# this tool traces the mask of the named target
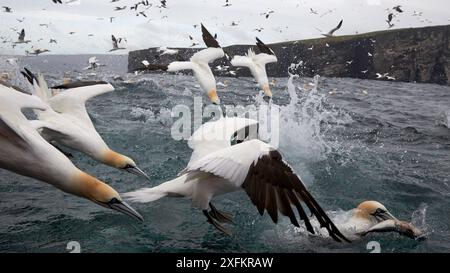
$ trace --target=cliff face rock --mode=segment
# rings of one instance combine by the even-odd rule
[[[346,77],[368,79],[394,80],[398,81],[446,84],[450,86],[450,25],[429,27],[392,30],[375,32],[357,35],[343,36],[278,43],[269,45],[277,56],[279,62],[266,65],[268,74],[272,77],[285,77],[289,72],[311,77],[317,74],[329,77]],[[156,47],[143,50],[129,52],[128,67],[129,72],[140,70],[149,71],[157,69],[153,64],[167,64],[176,60],[186,60],[199,49],[185,48],[179,48],[178,54],[172,55],[161,55]],[[231,76],[230,71],[235,71],[236,76],[250,76],[248,69],[231,67],[227,70],[217,69],[219,65],[229,66],[227,59],[215,60],[212,65],[215,75]],[[251,45],[235,45],[223,48],[231,56],[245,54]],[[146,60],[153,65],[146,67],[142,64],[142,60]],[[376,73],[383,75],[380,79]]]

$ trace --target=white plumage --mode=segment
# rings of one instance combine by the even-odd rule
[[[231,222],[231,215],[218,210],[210,203],[213,197],[226,193],[243,190],[248,194],[253,204],[257,207],[261,215],[266,209],[273,220],[276,224],[278,220],[278,211],[289,218],[294,225],[299,225],[291,206],[295,206],[300,215],[300,219],[304,220],[308,230],[315,233],[300,203],[301,201],[305,203],[321,224],[335,240],[339,241],[345,238],[339,231],[305,188],[299,178],[293,173],[291,168],[282,159],[278,151],[273,147],[257,139],[257,121],[243,118],[220,118],[219,120],[206,123],[195,132],[189,141],[189,145],[194,151],[190,161],[179,177],[152,188],[146,188],[124,194],[130,201],[143,202],[150,202],[166,196],[172,197],[183,196],[191,199],[193,206],[202,209],[209,222],[222,232],[229,233],[229,231],[219,223]]]
[[[38,120],[33,122],[35,128],[39,130],[44,138],[48,141],[74,149],[86,154],[96,160],[110,166],[127,171],[134,174],[148,178],[148,176],[137,167],[135,162],[131,159],[110,149],[96,130],[88,114],[85,104],[88,99],[113,91],[114,87],[111,84],[103,82],[93,83],[90,85],[71,88],[61,90],[48,88],[47,84],[42,75],[38,75],[37,80],[30,71],[29,73],[33,82],[33,93],[50,106],[44,111],[36,110]]]
[[[122,201],[118,193],[112,188],[101,181],[87,174],[75,167],[69,159],[43,139],[23,114],[21,110],[27,108],[44,111],[49,107],[40,99],[36,96],[24,94],[0,84],[0,167],[19,174],[37,179],[50,184],[64,191],[80,197],[85,198],[105,207],[113,209],[142,220],[142,218],[137,212]]]
[[[249,68],[253,77],[254,77],[260,87],[265,93],[266,96],[273,97],[269,87],[269,83],[266,71],[266,64],[270,63],[277,62],[277,58],[275,55],[271,55],[266,53],[255,54],[251,47],[245,57],[243,56],[235,55],[231,61],[232,66],[241,66]]]
[[[209,63],[219,58],[224,57],[224,51],[220,48],[206,48],[194,54],[190,59],[190,61],[182,62],[178,62],[178,61],[170,63],[167,70],[172,72],[182,70],[192,70],[195,76],[199,82],[201,89],[207,94],[210,99],[212,103],[219,104],[220,102],[217,93],[216,82],[212,71],[209,65]]]

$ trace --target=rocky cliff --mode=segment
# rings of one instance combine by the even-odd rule
[[[272,77],[283,77],[288,75],[288,71],[294,73],[305,76],[312,76],[316,74],[331,77],[347,77],[367,79],[375,79],[445,84],[450,84],[450,45],[449,41],[450,25],[444,26],[390,30],[355,35],[285,42],[269,45],[278,57],[278,63],[267,64],[268,75]],[[166,64],[176,60],[186,60],[199,49],[185,48],[179,48],[179,52],[174,55],[161,55],[157,48],[129,52],[128,63],[129,72],[140,70],[149,71],[157,69],[153,64]],[[236,76],[250,76],[248,69],[237,69],[233,67],[224,70],[216,67],[220,65],[229,65],[226,59],[214,61],[212,66],[216,75],[231,75],[230,70],[235,72]],[[223,48],[231,56],[245,54],[251,45],[234,45]],[[141,62],[146,59],[151,65],[146,68]],[[382,74],[381,78],[377,74]]]

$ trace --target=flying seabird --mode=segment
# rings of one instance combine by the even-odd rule
[[[393,22],[392,24],[393,16],[394,16],[393,13],[389,13],[388,15],[388,19],[385,21],[388,23],[389,27],[390,28],[394,26]]]
[[[266,19],[268,19],[270,15],[271,14],[275,12],[272,10],[269,11],[264,13],[262,13],[259,15],[265,16]]]
[[[266,97],[272,98],[272,92],[271,92],[265,66],[269,63],[277,62],[277,58],[272,50],[260,40],[256,38],[257,42],[256,44],[260,52],[259,54],[255,54],[255,52],[250,48],[245,56],[234,56],[230,63],[234,66],[241,66],[248,67],[252,75],[258,83],[259,87],[263,90]]]
[[[120,7],[115,7],[114,11],[120,11],[126,9],[127,6],[124,6]]]
[[[225,6],[224,4],[223,7],[228,7],[232,5],[232,4],[229,3],[229,0],[226,0]]]
[[[17,44],[28,43],[32,41],[30,40],[25,40],[25,31],[23,28],[19,34],[18,40],[14,43]]]
[[[200,84],[201,89],[207,94],[210,100],[214,104],[220,104],[220,100],[217,94],[216,82],[213,74],[210,67],[209,68],[209,63],[219,58],[224,57],[224,51],[220,48],[209,47],[200,51],[196,53],[191,57],[189,61],[176,61],[169,64],[166,71],[173,72],[183,70],[192,70],[195,76]]]
[[[311,8],[310,7],[310,12],[313,14],[317,14],[319,13],[315,10]]]
[[[131,158],[111,150],[96,130],[90,118],[85,105],[86,101],[94,97],[113,91],[114,87],[110,84],[105,82],[75,82],[61,85],[50,88],[49,89],[46,82],[41,74],[37,77],[26,68],[22,73],[31,85],[33,93],[44,101],[49,107],[44,111],[36,111],[38,121],[35,122],[36,128],[46,140],[77,150],[89,156],[97,161],[112,167],[149,179],[147,175],[137,167],[136,163]]]
[[[2,7],[4,10],[4,12],[11,13],[12,13],[12,9],[10,7],[6,6],[2,6]]]
[[[393,9],[398,12],[401,13],[404,11],[401,9],[401,5],[396,5],[398,6],[394,6]]]
[[[27,51],[25,51],[27,55],[32,55],[37,56],[41,54],[46,52],[50,52],[50,50],[46,49],[33,49],[33,51],[30,51],[32,52],[25,50]]]
[[[79,197],[85,198],[101,206],[118,211],[125,214],[142,221],[142,216],[126,203],[120,197],[116,190],[94,177],[80,170],[64,155],[45,140],[35,129],[35,122],[27,120],[21,111],[24,109],[33,109],[41,111],[46,111],[48,106],[37,97],[33,95],[25,94],[6,86],[0,84],[0,167],[7,170],[48,183],[63,191]]]
[[[322,33],[323,36],[328,37],[332,37],[335,35],[333,35],[335,31],[339,30],[341,28],[343,21],[344,20],[341,20],[338,25],[327,33]]]
[[[54,2],[52,3],[59,4],[63,4],[62,1],[63,0],[51,0]]]
[[[174,55],[178,53],[180,51],[175,49],[170,49],[166,47],[159,47],[158,50],[158,52],[163,52],[159,54],[161,55],[159,56],[164,55]]]
[[[51,38],[49,41],[49,43],[53,43],[57,44],[57,40]]]
[[[283,159],[281,153],[271,146],[257,139],[257,132],[258,122],[254,120],[234,117],[230,118],[223,117],[218,120],[205,123],[190,137],[188,145],[194,150],[187,166],[177,178],[152,188],[145,188],[124,194],[127,200],[138,202],[151,202],[164,197],[186,197],[192,199],[192,206],[200,208],[210,224],[227,235],[231,232],[220,223],[232,223],[232,217],[229,213],[221,212],[213,205],[211,200],[216,196],[237,191],[245,191],[253,204],[257,207],[259,213],[263,215],[266,209],[274,223],[278,223],[280,213],[288,217],[293,225],[299,226],[299,219],[304,221],[306,228],[311,234],[316,233],[304,208],[305,205],[316,218],[321,227],[325,228],[333,239],[337,241],[347,240],[336,227],[289,165]],[[298,211],[298,217],[294,211]]]
[[[123,47],[119,47],[118,44],[120,43],[121,39],[120,37],[118,41],[114,35],[111,35],[111,36],[113,47],[109,52],[116,51],[116,50],[127,49]]]
[[[94,70],[99,67],[102,66],[107,66],[104,64],[100,64],[95,56],[88,58],[88,62],[89,66],[84,68],[83,70]]]

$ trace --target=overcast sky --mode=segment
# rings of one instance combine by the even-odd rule
[[[112,3],[108,0],[82,0],[72,4],[55,4],[50,0],[0,0],[0,6],[12,7],[13,13],[0,12],[0,36],[17,41],[17,31],[25,27],[26,38],[33,41],[27,45],[17,45],[14,50],[10,43],[0,43],[0,54],[23,54],[32,47],[50,49],[52,54],[106,53],[111,47],[110,36],[125,37],[128,43],[121,44],[131,50],[160,46],[179,47],[187,47],[191,45],[189,34],[202,46],[200,29],[193,26],[203,22],[212,33],[217,33],[219,42],[224,46],[234,44],[252,44],[256,35],[266,43],[320,37],[320,30],[327,31],[335,26],[340,20],[344,19],[343,27],[335,34],[339,35],[359,33],[387,29],[386,17],[394,5],[401,5],[404,13],[395,13],[394,28],[417,27],[450,24],[449,0],[399,0],[395,1],[387,0],[229,0],[231,6],[223,7],[225,0],[166,0],[167,8],[157,8],[160,4],[159,0],[147,0],[154,5],[144,12],[148,17],[136,16],[136,12],[129,9],[131,5],[141,0],[122,0]],[[115,6],[128,6],[124,11],[113,11]],[[267,19],[260,13],[274,11]],[[58,44],[49,44],[50,37],[56,39]],[[414,11],[422,12],[422,16],[413,16]],[[253,31],[255,28],[265,28],[260,32]],[[128,52],[124,50],[115,52],[119,54]],[[311,13],[310,8],[314,9],[318,14]],[[110,23],[110,16],[117,17]],[[238,25],[230,26],[234,20]],[[47,28],[38,24],[49,24]],[[72,36],[68,32],[76,32]],[[139,10],[145,10],[142,5]],[[17,21],[26,18],[23,22]]]

